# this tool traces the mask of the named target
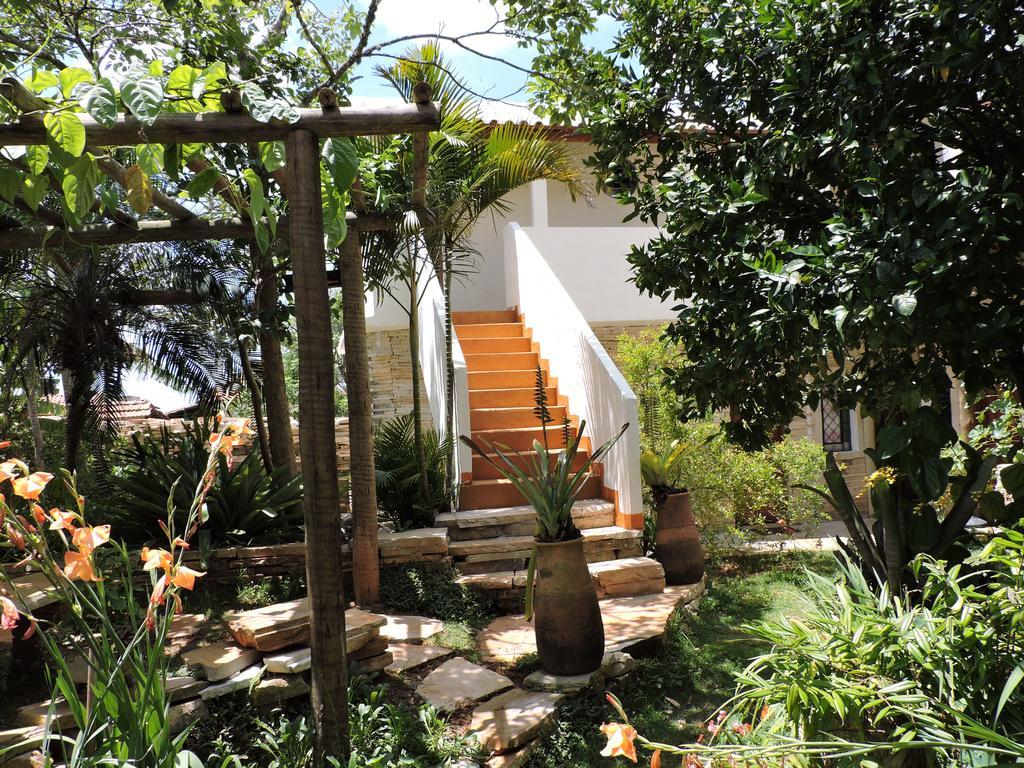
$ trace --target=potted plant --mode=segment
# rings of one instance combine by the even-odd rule
[[[459,438],[515,486],[531,504],[537,515],[535,538],[527,575],[526,612],[528,619],[534,618],[535,633],[541,666],[548,672],[558,675],[577,675],[591,672],[600,666],[604,652],[604,628],[597,597],[583,550],[583,539],[572,518],[573,503],[593,464],[601,460],[626,430],[628,424],[590,456],[578,470],[572,469],[586,425],[583,420],[575,437],[570,436],[567,424],[565,446],[557,455],[548,448],[547,441],[534,441],[532,453],[524,454],[507,447],[484,443],[484,448],[465,435]],[[546,427],[546,408],[539,402],[537,414]]]
[[[686,488],[677,488],[673,484],[677,475],[677,465],[686,447],[676,441],[660,452],[647,449],[641,454],[641,471],[643,479],[651,489],[656,517],[656,528],[654,557],[663,565],[667,583],[671,585],[690,584],[700,581],[704,574],[705,564],[705,553],[695,523],[689,493]]]

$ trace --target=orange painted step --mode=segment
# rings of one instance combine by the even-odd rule
[[[534,412],[533,406],[513,408],[471,409],[470,416],[470,424],[473,431],[522,427],[540,426],[540,421]],[[548,409],[555,424],[561,424],[567,417],[566,406],[559,406],[549,405]]]
[[[524,337],[499,337],[497,338],[474,338],[460,339],[460,346],[465,354],[509,353],[532,352],[531,340]]]
[[[474,454],[472,461],[472,474],[474,483],[480,480],[498,479],[503,477],[497,469],[480,456]],[[519,467],[525,471],[532,472],[533,463],[525,455],[518,457],[513,454],[508,457]],[[570,468],[575,472],[582,468],[589,456],[589,452],[581,450],[576,454]],[[492,456],[500,466],[504,466],[503,462],[496,456]],[[558,459],[552,456],[552,463]],[[556,455],[562,453],[558,451]]]
[[[536,382],[536,375],[535,370],[505,370],[501,371],[469,371],[468,376],[468,384],[471,394],[473,390],[518,389],[523,388],[532,389]],[[548,384],[548,378],[546,372],[542,372],[544,383]]]
[[[470,409],[489,408],[533,407],[535,403],[535,389],[531,387],[525,388],[495,389],[479,389],[469,392]],[[558,393],[556,387],[546,387],[545,392],[549,405],[558,402]]]
[[[533,371],[539,364],[539,355],[535,352],[512,352],[508,353],[484,354],[465,354],[468,372],[491,371],[511,371],[522,370]]]
[[[504,479],[475,481],[463,486],[460,491],[459,506],[460,510],[472,510],[514,506],[525,504],[527,500],[510,481]],[[576,499],[595,499],[601,497],[601,482],[599,477],[591,475],[581,484]]]
[[[543,442],[543,430],[538,427],[473,431],[471,436],[485,451],[489,445],[507,446],[512,449],[520,451],[532,451],[534,439]],[[548,425],[547,430],[547,442],[549,448],[561,448],[565,446],[562,425]],[[569,427],[570,439],[575,435],[575,428]]]
[[[468,311],[452,312],[452,321],[454,325],[484,324],[505,323],[514,323],[518,322],[518,318],[513,310],[504,310]]]
[[[460,325],[455,325],[455,331],[460,340],[466,339],[485,338],[517,338],[526,337],[524,326],[520,321],[510,323],[483,323]]]

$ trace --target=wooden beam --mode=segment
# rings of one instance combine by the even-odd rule
[[[252,240],[255,236],[251,222],[245,219],[233,218],[207,220],[198,218],[187,221],[147,220],[137,222],[136,229],[114,224],[96,224],[70,230],[55,226],[41,226],[0,230],[0,250],[31,249],[45,246],[52,247],[98,245],[114,245],[150,242],[217,240],[233,239]],[[363,231],[394,229],[400,221],[391,217],[347,213],[348,227]],[[289,235],[289,221],[286,217],[278,222],[277,237],[283,239]]]
[[[0,81],[0,94],[24,113],[46,112],[51,105],[31,92],[16,78],[8,77]],[[109,156],[107,152],[94,145],[98,144],[103,146],[111,142],[88,142],[93,137],[87,136],[86,150],[97,157],[97,164],[102,172],[123,187],[126,187],[127,168]],[[195,214],[190,210],[154,187],[152,194],[153,204],[174,218],[184,220],[195,218]],[[42,118],[37,116],[21,118],[24,120],[32,120],[42,126]],[[145,139],[140,139],[137,143],[145,143]],[[45,135],[43,141],[30,143],[45,143]]]
[[[307,553],[306,566],[310,618],[312,691],[311,704],[314,723],[314,765],[325,765],[329,756],[347,763],[348,742],[346,633],[342,554],[341,509],[334,430],[334,345],[332,335],[330,305],[327,287],[322,209],[319,141],[315,133],[301,128],[290,131],[286,140],[286,155],[290,178],[290,248],[294,277],[299,376],[300,457],[303,480],[303,505]]]
[[[87,143],[94,146],[122,146],[143,143],[243,143],[282,140],[296,130],[308,131],[321,139],[342,136],[379,135],[436,130],[440,125],[439,111],[435,104],[405,104],[377,107],[345,107],[333,109],[297,109],[298,119],[294,123],[275,122],[266,124],[246,114],[217,112],[161,114],[151,125],[146,126],[133,116],[120,115],[112,126],[105,126],[86,114],[79,115],[85,128]],[[41,115],[26,114],[17,122],[0,125],[0,146],[36,145],[46,143],[47,136]],[[8,78],[3,81],[5,86],[14,79]]]

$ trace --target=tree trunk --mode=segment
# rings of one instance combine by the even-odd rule
[[[45,442],[38,411],[38,371],[34,360],[31,356],[27,362],[24,378],[24,382],[26,397],[26,408],[31,430],[33,446],[34,469],[45,469]]]
[[[87,412],[89,406],[87,389],[75,374],[69,371],[62,371],[62,386],[64,387],[65,419],[64,468],[71,472],[76,471],[78,458]]]
[[[257,439],[263,464],[268,475],[272,472],[274,467],[270,451],[268,431],[264,417],[263,398],[259,382],[252,367],[247,343],[240,338],[237,343],[243,375],[250,393],[252,403],[253,417],[256,427]]]
[[[257,247],[252,254],[260,263],[258,287],[256,294],[256,309],[261,322],[258,338],[260,347],[263,373],[263,391],[269,437],[270,453],[275,466],[287,466],[291,477],[296,474],[296,469],[291,420],[281,342],[278,330],[270,319],[277,308],[279,297],[279,285],[272,258],[268,255],[257,254]]]
[[[324,249],[319,142],[314,133],[300,128],[288,133],[286,154],[291,183],[289,235],[293,269],[299,360],[300,451],[303,476],[303,497],[307,555],[306,564],[310,622],[312,692],[311,703],[314,726],[314,766],[325,766],[328,757],[346,758],[349,750],[347,712],[347,672],[344,587],[342,575],[342,538],[334,422],[334,358]],[[366,450],[366,445],[352,441],[353,457]]]
[[[455,434],[455,378],[453,352],[454,335],[453,330],[453,319],[451,299],[452,281],[452,257],[451,242],[446,242],[444,281],[446,378],[446,416],[445,433],[452,441],[452,451],[447,458],[446,472],[450,488],[454,486],[454,482],[462,479],[454,477],[454,465],[455,453],[458,449],[459,442]]]
[[[340,270],[344,332],[345,372],[349,411],[350,467],[352,495],[353,533],[352,557],[355,598],[358,604],[366,606],[375,605],[379,599],[378,527],[375,469],[372,430],[372,406],[365,320],[365,297],[362,256],[358,232],[351,228],[341,247]]]
[[[414,250],[410,255],[410,280],[409,345],[412,382],[412,408],[414,439],[414,450],[417,468],[419,493],[424,503],[430,498],[430,491],[422,419],[421,394],[421,369],[419,356],[418,319],[419,292],[417,256]]]

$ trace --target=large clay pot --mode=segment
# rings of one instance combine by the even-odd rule
[[[600,666],[604,653],[604,628],[597,597],[584,554],[582,537],[569,541],[549,543],[537,542],[536,566],[534,595],[534,625],[540,663],[545,671],[558,675],[577,675],[592,672]]]
[[[667,583],[671,585],[693,584],[700,581],[704,574],[705,566],[705,553],[696,527],[688,492],[683,492],[669,495],[657,513],[657,521],[654,556],[663,566]]]

